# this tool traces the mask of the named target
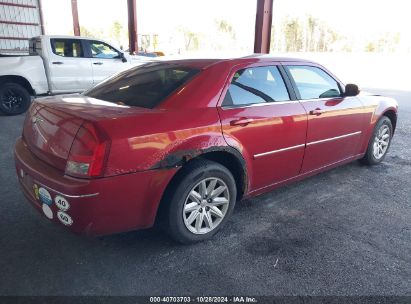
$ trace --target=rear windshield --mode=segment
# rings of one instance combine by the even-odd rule
[[[84,93],[84,95],[98,99],[124,105],[148,108],[153,108],[158,105],[174,91],[180,87],[196,74],[200,70],[187,67],[177,66],[164,63],[149,63],[122,72],[113,76],[94,87]]]

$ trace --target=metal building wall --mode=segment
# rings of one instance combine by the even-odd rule
[[[28,53],[28,39],[35,36],[41,35],[41,14],[39,6],[39,0],[0,0],[0,53],[5,54]]]

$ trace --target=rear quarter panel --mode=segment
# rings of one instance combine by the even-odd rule
[[[42,58],[39,56],[18,56],[14,57],[4,57],[0,58],[0,76],[19,76],[25,78],[31,85],[37,94],[43,94],[48,92],[48,85],[45,71]]]
[[[221,147],[228,146],[222,137],[219,117],[216,108],[195,108],[191,109],[164,110],[133,117],[122,118],[121,123],[115,119],[101,122],[99,126],[108,134],[112,141],[106,169],[107,176],[167,167],[179,166],[182,160],[194,157],[216,146]]]
[[[175,92],[156,109],[151,110],[143,114],[130,117],[122,117],[121,122],[114,119],[101,121],[101,126],[113,140],[107,164],[106,175],[110,175],[168,167],[179,166],[180,162],[217,148],[224,149],[228,146],[222,135],[220,120],[216,106],[231,65],[225,61],[215,65],[210,66],[203,70],[182,88]]]

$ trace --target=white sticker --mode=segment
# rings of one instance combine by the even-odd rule
[[[44,204],[51,205],[52,203],[53,202],[50,194],[45,188],[41,187],[40,187],[38,191],[39,191],[39,195],[40,201]]]
[[[71,217],[66,213],[62,211],[58,211],[57,216],[60,221],[61,222],[65,225],[69,226],[72,225],[73,221]]]
[[[53,219],[53,213],[50,207],[46,204],[42,204],[42,208],[43,212],[47,218],[52,219]]]
[[[20,169],[20,174],[21,178],[24,178],[24,173],[23,169]]]
[[[67,211],[68,210],[70,206],[68,202],[64,197],[57,195],[54,200],[56,205],[59,209],[63,211]]]

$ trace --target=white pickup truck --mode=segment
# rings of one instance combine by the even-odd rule
[[[144,62],[142,58],[131,56],[101,40],[91,38],[67,36],[40,36],[29,39],[29,56],[0,55],[0,111],[7,115],[15,115],[25,112],[29,106],[31,99],[30,95],[40,95],[82,92],[87,89],[119,71]]]

